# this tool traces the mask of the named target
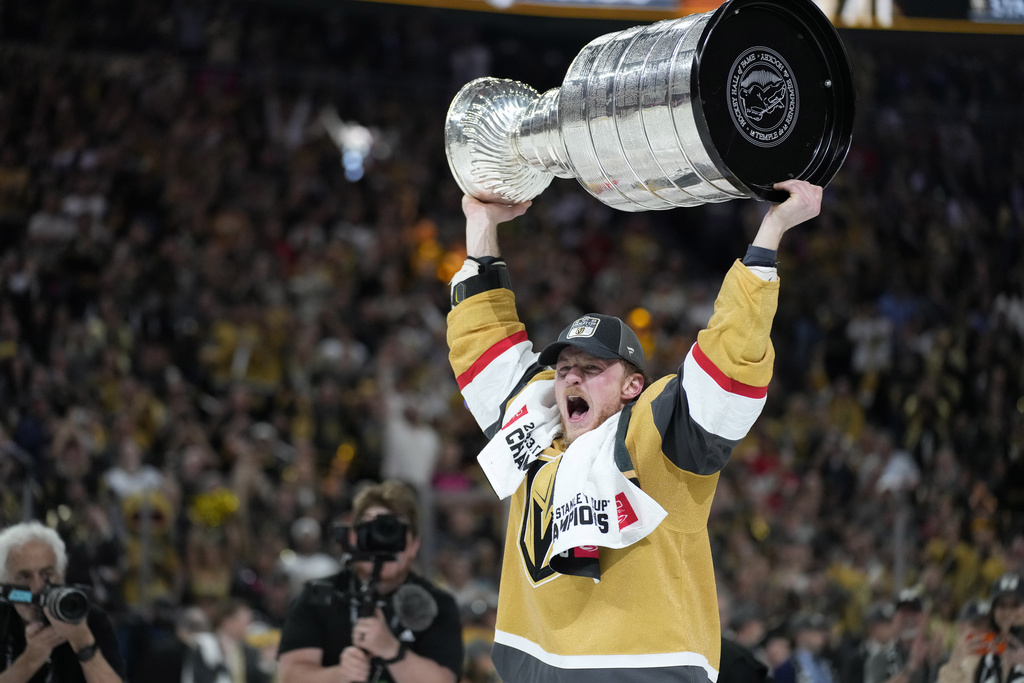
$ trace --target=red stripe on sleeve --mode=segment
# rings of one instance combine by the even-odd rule
[[[765,398],[767,393],[767,386],[763,387],[753,386],[731,379],[710,360],[700,348],[698,344],[694,344],[692,351],[695,360],[700,367],[725,391],[745,397],[755,399]]]
[[[483,354],[463,373],[457,377],[457,382],[460,389],[463,389],[475,379],[493,360],[510,348],[518,344],[527,340],[527,334],[525,330],[507,337],[493,345]]]

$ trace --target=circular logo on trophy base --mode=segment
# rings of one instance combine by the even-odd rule
[[[787,62],[775,51],[762,45],[744,51],[734,62],[729,73],[728,93],[731,117],[735,126],[749,142],[759,147],[768,148],[778,145],[787,138],[795,126],[799,112],[799,94],[792,71]]]

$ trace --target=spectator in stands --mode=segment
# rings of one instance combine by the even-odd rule
[[[837,671],[839,683],[865,683],[866,662],[880,653],[887,653],[894,657],[895,640],[893,628],[894,609],[891,603],[880,602],[870,606],[865,612],[863,620],[863,634],[851,634],[842,645],[837,656]]]
[[[772,670],[771,675],[777,683],[795,683],[799,681],[808,681],[812,683],[835,683],[839,680],[828,654],[831,624],[823,614],[815,612],[799,614],[794,618],[790,628],[793,645],[792,653],[786,661]]]
[[[292,552],[284,554],[281,561],[281,568],[289,576],[292,593],[297,594],[308,581],[325,578],[337,572],[341,568],[338,560],[323,550],[321,523],[312,517],[301,517],[291,525]]]
[[[1009,572],[995,582],[990,593],[991,639],[985,638],[985,647],[974,651],[980,655],[974,674],[973,680],[982,683],[1009,683],[1024,679],[1024,575]]]

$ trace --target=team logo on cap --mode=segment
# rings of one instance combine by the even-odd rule
[[[590,316],[585,316],[576,320],[569,328],[566,335],[566,339],[593,337],[600,322],[598,318]]]
[[[1001,577],[998,583],[997,590],[1001,592],[1017,592],[1020,582],[1019,576],[1013,575],[1007,575],[1002,577]]]
[[[784,141],[793,130],[799,113],[799,96],[793,74],[787,62],[775,51],[763,46],[757,46],[741,54],[735,61],[730,71],[728,88],[731,118],[739,131],[754,145],[766,148],[774,147]]]

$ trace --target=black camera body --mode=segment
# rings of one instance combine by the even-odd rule
[[[47,608],[54,618],[66,623],[76,624],[81,622],[87,616],[90,605],[86,586],[72,585],[46,584],[39,594],[33,594],[27,587],[7,584],[0,584],[0,602],[15,604],[32,604],[43,608]]]
[[[396,559],[397,554],[405,550],[409,526],[393,514],[382,514],[365,521],[357,522],[353,527],[338,525],[333,528],[335,538],[349,557],[349,561],[373,561],[373,570],[371,578],[357,594],[336,596],[344,600],[349,600],[358,606],[358,616],[370,616],[374,614],[379,598],[377,589],[383,564]],[[355,543],[353,546],[349,535],[350,529],[354,531]]]
[[[377,516],[367,521],[360,522],[355,525],[356,544],[354,549],[358,554],[371,556],[382,555],[393,556],[403,551],[406,545],[408,526],[395,515],[388,514]]]

